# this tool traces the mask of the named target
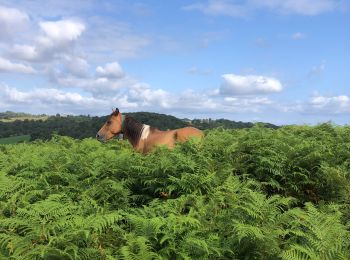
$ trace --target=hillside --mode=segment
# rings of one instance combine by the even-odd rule
[[[32,140],[40,139],[47,140],[51,138],[53,134],[68,136],[78,139],[81,139],[95,136],[98,130],[106,120],[106,116],[99,117],[83,116],[62,116],[58,114],[54,116],[49,116],[41,115],[37,116],[21,113],[6,112],[1,114],[7,118],[8,122],[4,122],[0,121],[0,138],[15,136],[30,135]],[[126,113],[141,122],[158,128],[162,130],[172,129],[184,127],[190,125],[197,127],[203,130],[216,128],[219,127],[236,129],[234,128],[244,128],[251,127],[255,124],[249,123],[237,122],[223,119],[217,120],[201,120],[197,119],[190,121],[185,121],[169,115],[145,112],[137,112],[135,113]],[[268,123],[266,127],[276,127]]]
[[[34,115],[26,113],[20,113],[9,111],[5,111],[7,112],[0,112],[0,122],[12,122],[16,120],[22,120],[20,121],[27,120],[45,120],[49,117],[48,116],[44,114],[38,115]]]
[[[48,142],[39,141],[15,145],[0,145],[0,259],[218,259],[350,259],[350,200],[349,196],[350,184],[349,166],[350,158],[350,127],[340,127],[324,124],[315,127],[303,126],[282,127],[276,130],[262,127],[258,125],[248,129],[227,130],[219,129],[207,131],[205,138],[177,145],[174,150],[159,149],[146,156],[134,152],[127,141],[113,141],[103,144],[91,138],[82,140],[56,136]]]

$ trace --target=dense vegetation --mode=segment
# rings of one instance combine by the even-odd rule
[[[70,116],[62,117],[58,115],[49,117],[45,120],[32,120],[28,119],[22,120],[16,120],[12,122],[0,122],[0,137],[5,137],[23,135],[31,135],[31,141],[38,139],[47,140],[51,138],[53,134],[57,134],[66,136],[70,136],[77,139],[82,139],[87,137],[91,137],[95,136],[98,129],[102,125],[106,118],[107,117],[102,118],[85,116]]]
[[[76,139],[81,139],[95,136],[98,130],[106,120],[106,116],[101,117],[79,116],[62,116],[58,115],[47,117],[43,121],[44,115],[34,116],[22,113],[4,112],[6,113],[0,113],[0,138],[13,136],[30,135],[31,137],[31,141],[39,139],[48,140],[55,134],[72,137]],[[192,124],[192,125],[201,129],[210,129],[218,127],[231,128],[239,128],[252,127],[253,123],[244,123],[221,119],[217,120],[201,120],[185,121],[169,115],[145,112],[138,112],[136,113],[126,113],[141,122],[158,128],[162,130],[172,129],[184,127]],[[6,122],[1,121],[1,118],[8,118]],[[269,127],[274,125],[267,124]],[[22,120],[16,120],[20,118]]]
[[[283,127],[276,130],[256,126],[250,129],[232,130],[210,130],[202,141],[195,140],[179,145],[173,150],[159,149],[145,156],[134,152],[126,141],[118,141],[102,144],[92,139],[77,140],[56,136],[49,142],[37,141],[26,144],[0,146],[0,258],[11,259],[241,259],[350,259],[349,205],[350,177],[350,127],[336,127],[326,124],[314,127],[304,126]]]
[[[209,118],[210,119],[197,119],[191,120],[191,124],[197,128],[206,130],[207,129],[221,128],[230,129],[235,129],[250,128],[254,126],[256,124],[249,122],[233,121],[225,119],[218,119],[214,120]],[[278,128],[278,126],[268,123],[259,123],[262,125],[269,128]]]

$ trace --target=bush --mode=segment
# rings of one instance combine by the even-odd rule
[[[219,129],[208,131],[202,141],[194,140],[177,146],[172,151],[162,147],[147,155],[133,152],[130,145],[124,141],[113,141],[107,144],[102,144],[92,139],[76,140],[66,137],[56,136],[48,142],[39,141],[26,144],[0,146],[0,258],[17,259],[243,259],[349,259],[350,246],[349,217],[349,193],[350,127],[337,127],[326,124],[314,127],[302,126],[285,127],[275,130],[257,126],[247,130],[229,130]]]

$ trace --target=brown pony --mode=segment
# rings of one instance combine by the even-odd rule
[[[97,133],[96,138],[100,141],[106,142],[121,133],[123,134],[124,138],[128,139],[135,150],[144,153],[148,152],[158,145],[165,145],[169,148],[173,148],[176,142],[184,142],[193,137],[203,138],[203,132],[197,128],[191,127],[187,127],[173,130],[163,131],[145,124],[140,123],[130,116],[123,116],[118,109],[115,109],[107,121]]]

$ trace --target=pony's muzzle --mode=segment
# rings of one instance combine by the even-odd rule
[[[96,139],[99,141],[104,142],[105,140],[104,136],[103,136],[98,133],[96,135]]]

